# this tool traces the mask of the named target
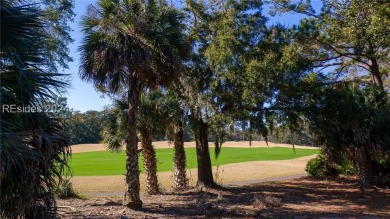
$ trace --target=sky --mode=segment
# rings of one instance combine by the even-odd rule
[[[68,90],[67,94],[63,96],[67,98],[67,104],[71,109],[83,112],[90,110],[102,110],[106,106],[111,104],[111,100],[107,97],[103,98],[101,93],[96,91],[92,83],[83,82],[78,75],[80,63],[80,56],[78,50],[80,44],[83,36],[81,31],[80,24],[81,17],[86,13],[87,6],[91,4],[95,4],[97,0],[76,0],[74,11],[76,15],[73,21],[69,24],[72,30],[71,36],[75,41],[69,45],[70,55],[73,59],[73,62],[68,62],[69,68],[63,71],[71,76],[71,86]],[[284,25],[293,25],[298,23],[303,16],[296,14],[286,14],[270,18],[269,23],[274,24],[278,22]],[[320,1],[313,1],[313,5],[316,10],[320,4]],[[267,11],[266,6],[263,11]]]

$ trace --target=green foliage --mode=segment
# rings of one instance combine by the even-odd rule
[[[141,96],[139,108],[137,114],[138,123],[137,125],[139,130],[141,128],[151,134],[152,139],[149,140],[154,141],[157,137],[161,136],[165,136],[169,120],[169,112],[172,108],[168,109],[168,106],[166,105],[164,100],[165,96],[161,91],[157,90],[145,93]]]
[[[42,34],[46,35],[45,46],[48,50],[48,53],[46,53],[46,57],[51,71],[57,71],[59,67],[68,68],[68,62],[72,61],[72,57],[69,55],[69,51],[68,44],[74,42],[70,35],[71,29],[69,26],[69,21],[73,21],[75,15],[73,11],[74,5],[74,0],[63,0],[59,1],[51,0],[43,0],[39,2],[44,7],[41,7],[43,17],[41,17],[46,28],[42,32]]]
[[[106,109],[106,115],[104,120],[102,124],[102,130],[101,132],[102,142],[107,145],[107,148],[113,151],[117,151],[121,150],[123,145],[125,145],[128,134],[128,127],[127,122],[128,118],[127,113],[128,106],[125,101],[117,99],[116,101],[115,99],[112,108]]]
[[[310,1],[296,3],[296,1],[286,0],[274,0],[271,4],[274,12],[294,12],[306,15],[298,27],[297,40],[313,47],[302,46],[301,48],[309,58],[318,63],[326,63],[341,58],[340,62],[334,62],[336,67],[343,63],[348,69],[350,65],[358,65],[365,62],[370,58],[376,58],[380,59],[384,57],[388,54],[389,40],[387,27],[390,23],[390,17],[386,14],[386,10],[389,6],[389,2],[385,0],[379,0],[367,1],[355,0],[347,4],[331,0],[323,0],[321,11],[315,11],[312,6]],[[375,51],[375,48],[382,48],[385,50]],[[362,67],[361,71],[365,71]]]
[[[388,186],[390,183],[390,161],[387,157],[387,159],[383,158],[379,158],[374,160],[373,167],[374,176],[376,177],[378,182],[381,183],[387,183]]]
[[[329,176],[337,176],[338,174],[337,170],[334,167],[330,166],[329,162],[327,161],[323,155],[318,155],[318,156],[308,161],[305,170],[307,172],[312,176],[320,177]]]
[[[267,80],[264,76],[258,77],[253,74],[263,74],[259,69],[253,70],[254,63],[262,61],[268,48],[264,45],[269,31],[266,27],[266,18],[261,14],[262,6],[261,1],[247,1],[243,2],[231,1],[227,1],[224,5],[219,6],[210,1],[211,7],[217,8],[210,11],[206,18],[207,26],[208,41],[205,45],[204,55],[214,75],[210,85],[213,106],[216,109],[215,116],[211,121],[212,127],[211,131],[219,142],[219,144],[224,141],[223,137],[228,130],[228,127],[234,127],[234,122],[239,123],[241,127],[249,132],[255,132],[266,136],[267,132],[263,123],[264,114],[252,109],[257,108],[262,108],[265,100],[265,95],[261,89]],[[264,50],[258,50],[264,46]],[[216,149],[220,148],[217,143]]]
[[[316,139],[322,146],[324,154],[333,162],[341,164],[346,160],[350,163],[354,163],[355,167],[353,171],[348,171],[348,166],[341,168],[343,173],[353,172],[358,173],[363,187],[364,186],[374,183],[374,177],[375,173],[372,169],[375,165],[373,161],[388,156],[390,149],[389,147],[390,143],[390,108],[388,94],[383,93],[379,87],[370,85],[363,87],[359,87],[353,84],[347,83],[334,86],[331,88],[324,88],[316,94],[321,94],[321,101],[312,102],[309,106],[314,106],[307,114],[312,132]]]
[[[221,114],[217,115],[214,115],[210,122],[210,140],[214,140],[214,145],[215,151],[214,149],[215,158],[217,159],[222,149],[222,145],[227,139],[228,134],[229,130],[228,127],[229,121],[230,123],[229,118],[228,118]]]
[[[281,125],[275,125],[272,127],[272,131],[269,135],[268,140],[275,143],[281,143],[297,145],[317,146],[316,142],[314,140],[314,136],[313,138],[312,133],[309,128],[309,124],[302,124],[302,128],[301,126],[299,130],[290,130],[286,123],[282,123]]]
[[[351,161],[346,158],[344,158],[341,162],[337,163],[336,162],[336,167],[337,171],[339,174],[349,176],[356,175],[357,172],[355,167]]]
[[[354,0],[346,3],[330,0],[324,0],[320,11],[316,12],[311,5],[311,1],[294,1],[276,0],[271,2],[276,12],[296,12],[306,15],[299,25],[293,28],[291,39],[295,42],[290,45],[299,55],[304,57],[308,65],[306,69],[302,67],[301,71],[312,71],[315,80],[306,80],[306,89],[300,84],[295,92],[285,97],[290,103],[298,97],[300,103],[292,115],[300,120],[309,122],[309,126],[318,143],[322,144],[325,156],[338,164],[347,158],[351,162],[356,162],[359,172],[360,180],[363,186],[370,186],[373,174],[371,170],[372,161],[388,155],[390,142],[388,81],[389,69],[388,61],[390,41],[388,27],[390,23],[390,18],[385,11],[390,6],[388,1],[379,0],[369,1]]]
[[[95,111],[91,110],[84,113],[78,112],[69,112],[64,118],[64,130],[65,134],[69,140],[69,144],[74,145],[72,144],[95,143],[100,143],[102,139],[100,135],[102,131],[102,124],[104,124],[104,121],[108,119],[105,111]]]
[[[3,111],[1,115],[0,176],[0,218],[9,218],[23,217],[30,218],[44,218],[55,217],[56,213],[55,203],[53,195],[53,189],[57,180],[61,179],[66,169],[70,153],[60,122],[50,113],[26,112],[16,112]],[[62,56],[46,43],[52,39],[50,25],[46,19],[44,10],[46,5],[27,4],[23,1],[1,1],[0,7],[1,13],[1,56],[0,60],[1,64],[1,105],[27,106],[44,109],[44,104],[54,102],[67,86],[64,79],[65,75],[49,71],[55,64],[50,56],[51,54]]]
[[[92,152],[76,153],[72,155],[72,159],[70,163],[74,176],[115,175],[120,175],[124,173],[125,169],[123,164],[125,160],[125,153],[122,151],[118,153],[113,153],[109,151],[101,151],[97,152]],[[232,163],[236,163],[252,161],[275,160],[287,160],[316,154],[320,151],[313,149],[296,149],[295,153],[291,148],[278,147],[256,148],[237,148],[225,147],[223,153],[221,153],[218,159],[212,158],[212,165],[215,166]],[[156,153],[158,162],[158,171],[172,171],[173,167],[172,159],[174,152],[172,148],[167,148],[163,149],[156,149]],[[195,148],[185,148],[186,160],[187,164],[186,165],[187,168],[197,168],[197,162]],[[142,156],[139,157],[141,163]]]
[[[388,97],[375,87],[369,86],[363,89],[358,89],[357,87],[349,85],[343,85],[338,88],[330,88],[322,91],[324,102],[314,102],[313,104],[321,106],[313,109],[310,113],[309,118],[311,122],[311,129],[316,136],[318,141],[325,146],[324,151],[329,157],[332,157],[336,160],[351,153],[352,151],[365,146],[372,145],[371,156],[381,155],[379,153],[389,151],[390,139],[390,126],[389,124],[390,120],[389,101]]]
[[[138,131],[141,127],[150,132],[153,141],[154,140],[162,139],[160,140],[171,139],[172,136],[169,129],[167,128],[172,121],[177,120],[184,120],[184,114],[180,100],[170,89],[167,93],[163,93],[159,90],[152,90],[142,94],[137,114],[138,121],[137,126]],[[114,100],[114,104],[103,112],[104,115],[102,119],[101,127],[102,129],[101,134],[103,143],[107,144],[109,149],[120,149],[125,143],[127,136],[127,113],[128,106],[123,98]],[[191,141],[191,131],[187,122],[183,128],[184,140]]]
[[[137,113],[137,128],[138,132],[143,131],[143,134],[148,133],[147,135],[151,138],[150,142],[161,136],[165,136],[169,118],[168,114],[171,113],[165,110],[169,109],[169,105],[163,95],[159,90],[142,93]],[[102,142],[106,144],[109,149],[115,151],[121,150],[127,138],[128,127],[127,122],[128,114],[127,116],[128,106],[124,98],[120,99],[115,99],[111,108],[106,109],[106,114],[103,122],[101,135],[103,140]],[[146,138],[146,135],[142,136]]]
[[[58,197],[62,199],[71,198],[77,198],[81,197],[73,190],[71,179],[64,179],[60,181],[59,181],[54,188],[54,191],[53,191]]]
[[[346,81],[352,80],[362,83],[371,82],[382,89],[389,89],[389,78],[388,74],[390,70],[386,60],[390,53],[390,40],[388,36],[388,27],[390,24],[390,16],[386,15],[386,10],[390,5],[389,1],[381,0],[368,1],[354,0],[347,4],[331,0],[327,0],[323,1],[321,10],[316,12],[311,6],[311,1],[301,2],[297,4],[295,1],[275,0],[272,5],[276,11],[283,12],[295,12],[303,14],[308,17],[303,19],[295,29],[293,37],[298,46],[300,53],[308,59],[315,71],[318,71],[330,76],[333,80]]]
[[[341,174],[341,175],[350,176],[356,175],[357,171],[355,165],[349,160],[345,157],[337,162],[332,161],[329,159],[325,158],[325,155],[321,154],[315,158],[311,159],[307,164],[305,169],[310,175],[315,176],[333,176]],[[390,162],[380,158],[373,160],[373,171],[374,175],[378,183],[386,183],[390,178]]]
[[[204,110],[208,114],[203,116],[210,125],[210,133],[216,142],[217,155],[220,149],[218,145],[225,140],[217,136],[225,136],[230,132],[237,130],[243,131],[249,140],[256,135],[261,135],[264,139],[268,138],[269,131],[273,128],[271,124],[279,124],[286,123],[292,132],[298,131],[298,123],[302,123],[298,110],[303,108],[302,97],[298,91],[310,89],[304,86],[310,83],[308,79],[312,75],[307,70],[310,66],[310,62],[299,53],[300,49],[292,42],[292,31],[280,25],[266,26],[267,19],[262,13],[262,1],[227,1],[222,4],[212,1],[187,1],[187,10],[191,12],[189,16],[195,19],[194,25],[190,29],[196,45],[194,52],[197,56],[203,70],[196,72],[203,75],[197,78],[205,79],[199,88],[200,92],[205,98]]]
[[[83,80],[91,82],[100,90],[114,96],[126,93],[127,113],[121,111],[119,117],[122,121],[115,121],[119,118],[115,115],[110,118],[109,130],[102,134],[110,149],[118,150],[126,142],[127,155],[126,166],[126,179],[127,189],[124,202],[127,206],[137,208],[142,206],[139,196],[139,183],[136,128],[138,104],[142,91],[149,88],[154,89],[160,86],[167,86],[174,80],[183,69],[182,60],[188,53],[188,47],[184,37],[184,27],[182,23],[182,14],[164,1],[151,0],[147,1],[136,0],[132,1],[121,1],[99,0],[95,6],[91,6],[88,10],[88,14],[82,18],[82,31],[84,35],[83,40],[79,49],[82,57],[80,75]],[[127,130],[126,138],[123,130]]]
[[[115,1],[99,0],[97,5],[89,8],[87,15],[83,17],[81,25],[84,36],[80,49],[82,60],[80,75],[83,80],[91,82],[100,90],[105,92],[116,93],[124,91],[130,86],[129,81],[140,80],[142,87],[150,87],[154,88],[159,85],[168,85],[177,75],[181,69],[181,59],[188,51],[186,42],[184,40],[182,20],[182,15],[175,9],[171,7],[164,1]]]

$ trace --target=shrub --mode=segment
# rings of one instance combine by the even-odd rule
[[[318,155],[318,156],[308,161],[305,170],[307,172],[312,176],[320,177],[327,176],[336,176],[338,175],[338,171],[332,166],[329,163],[323,155]]]
[[[336,168],[338,173],[347,176],[351,176],[356,175],[356,170],[352,163],[347,159],[345,158],[344,160],[337,164]]]
[[[389,186],[390,184],[390,160],[382,159],[374,159],[373,162],[373,173],[376,179],[375,178],[377,184],[381,185],[384,185]]]
[[[387,161],[383,159],[375,159],[373,162],[373,167],[374,175],[381,177],[390,177],[390,161]]]
[[[58,182],[54,189],[54,193],[60,198],[64,199],[66,198],[70,198],[74,197],[79,198],[79,196],[73,189],[72,183],[71,183],[70,179],[65,179]]]

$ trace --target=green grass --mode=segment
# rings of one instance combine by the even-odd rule
[[[223,148],[219,157],[215,160],[214,153],[214,148],[210,148],[210,154],[213,167],[214,166],[231,163],[237,163],[251,161],[282,160],[286,160],[319,153],[319,150],[305,149],[295,149],[295,154],[292,149],[288,148],[278,147],[250,148],[234,148],[226,147]],[[114,175],[121,175],[125,173],[125,154],[123,151],[118,153],[113,153],[109,151],[99,151],[95,152],[91,152],[77,153],[73,154],[70,164],[72,168],[74,176],[91,176]],[[173,148],[165,148],[163,149],[157,149],[156,151],[158,162],[158,171],[171,171],[173,168]],[[196,160],[196,153],[195,148],[186,148],[187,164],[187,168],[193,168],[197,167]],[[140,168],[143,172],[142,156],[140,156]]]

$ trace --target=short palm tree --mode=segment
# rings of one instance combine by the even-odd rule
[[[70,153],[66,140],[62,135],[61,124],[47,113],[27,112],[14,113],[9,109],[1,112],[0,177],[0,218],[48,218],[55,217],[55,203],[53,191],[57,181],[62,179]],[[40,10],[32,5],[27,5],[22,1],[9,1],[0,2],[1,25],[0,54],[1,73],[0,77],[1,81],[0,98],[2,106],[26,106],[40,108],[43,101],[54,101],[56,94],[55,90],[63,90],[67,85],[60,74],[48,72],[47,53],[45,43],[49,39],[44,30],[44,26],[41,22]]]
[[[168,137],[169,141],[173,142],[174,148],[174,167],[173,171],[174,177],[174,188],[177,190],[183,190],[188,188],[188,179],[186,173],[186,156],[184,148],[183,132],[184,114],[184,109],[185,107],[181,100],[174,89],[170,89],[167,93],[163,101],[164,108],[163,111],[165,115],[166,120],[165,122],[168,126]]]
[[[139,176],[136,125],[136,114],[142,90],[147,87],[153,88],[159,85],[168,85],[180,72],[181,61],[180,57],[186,53],[180,13],[163,1],[119,0],[99,0],[96,6],[91,6],[82,22],[83,31],[85,35],[80,50],[82,54],[80,77],[84,80],[93,82],[96,87],[111,93],[116,93],[122,90],[127,89],[128,119],[126,147],[126,190],[123,204],[130,208],[139,208],[143,206],[139,194]]]
[[[139,122],[137,125],[141,140],[144,167],[146,176],[146,185],[148,194],[158,194],[161,192],[159,186],[157,176],[157,162],[156,155],[154,147],[152,143],[156,136],[164,134],[165,128],[165,119],[161,112],[161,106],[160,101],[163,97],[162,93],[158,91],[153,92],[149,92],[141,96],[140,106],[138,111],[137,116]]]
[[[157,175],[157,162],[155,150],[152,143],[156,136],[163,135],[165,128],[165,118],[161,112],[160,101],[162,97],[162,93],[158,92],[146,92],[141,95],[140,102],[137,113],[137,128],[141,142],[143,161],[146,177],[146,183],[147,193],[151,195],[160,193]],[[111,150],[117,151],[121,149],[126,140],[127,134],[127,116],[128,106],[125,98],[115,100],[112,108],[108,110],[108,119],[104,122],[102,135],[103,137],[103,141],[108,147]]]

